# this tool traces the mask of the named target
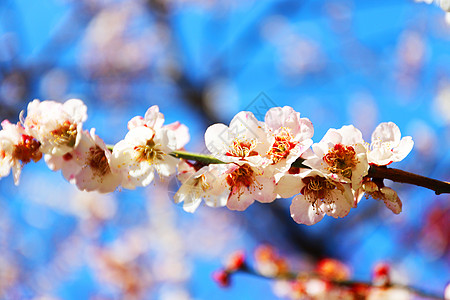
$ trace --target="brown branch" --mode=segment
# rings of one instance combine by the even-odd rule
[[[437,180],[419,175],[401,170],[393,168],[388,168],[384,166],[379,166],[371,165],[367,176],[376,179],[388,179],[395,182],[404,183],[410,184],[427,188],[434,191],[436,195],[446,193],[450,193],[450,182],[446,182]]]

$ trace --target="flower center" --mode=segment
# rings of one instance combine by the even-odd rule
[[[227,176],[226,180],[229,186],[232,187],[244,187],[248,188],[252,185],[255,180],[254,179],[254,172],[251,167],[247,164],[244,164],[235,170]]]
[[[337,144],[332,148],[331,148],[327,154],[322,158],[328,165],[328,170],[333,173],[340,174],[344,177],[350,179],[352,175],[352,170],[359,162],[356,156],[356,152],[352,146],[345,146],[341,144]]]
[[[89,149],[89,153],[88,164],[97,175],[103,176],[107,174],[111,173],[111,171],[109,165],[108,160],[103,149],[101,149],[97,144],[96,146]]]
[[[28,163],[32,160],[35,162],[39,161],[42,157],[42,153],[39,151],[40,143],[35,139],[31,136],[27,135],[22,135],[22,140],[19,144],[15,145],[13,150],[12,157],[15,159],[21,160],[24,164]],[[1,156],[4,157],[4,152]]]
[[[77,133],[77,128],[76,124],[72,124],[68,121],[65,121],[59,128],[50,132],[54,139],[53,142],[57,145],[63,145],[71,147],[74,147],[75,145]]]
[[[226,154],[227,156],[240,157],[244,157],[258,155],[257,151],[252,150],[256,147],[256,141],[254,140],[245,140],[243,141],[236,138],[233,142],[230,149]]]
[[[323,177],[317,175],[315,176],[308,176],[302,179],[302,180],[305,185],[301,190],[301,192],[314,208],[316,210],[318,210],[321,203],[330,204],[334,202],[333,197],[329,193],[337,187],[333,182]]]
[[[157,148],[155,143],[152,138],[150,141],[149,139],[145,145],[134,146],[134,150],[140,152],[139,156],[138,161],[146,161],[150,163],[152,163],[156,161],[157,160],[163,160],[165,155],[166,155],[163,151]]]
[[[292,136],[287,128],[282,128],[280,132],[280,133],[275,136],[275,141],[268,153],[269,156],[271,157],[274,164],[287,157],[292,149],[297,145],[297,142],[291,142],[292,138]]]

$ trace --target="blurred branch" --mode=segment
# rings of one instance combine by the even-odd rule
[[[286,272],[278,275],[272,276],[265,275],[252,268],[247,265],[235,271],[227,271],[229,275],[239,272],[267,279],[276,280],[298,280],[303,281],[311,279],[318,279],[335,286],[344,287],[352,289],[356,292],[362,288],[369,289],[373,288],[386,290],[391,288],[394,289],[399,289],[407,291],[421,297],[432,299],[444,299],[443,297],[411,286],[395,283],[390,283],[379,285],[369,281],[347,280],[339,280],[328,277],[312,272],[301,272],[297,273],[291,272]]]

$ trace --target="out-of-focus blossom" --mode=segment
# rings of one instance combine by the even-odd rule
[[[42,153],[40,151],[40,143],[31,136],[26,134],[24,127],[20,123],[16,124],[11,124],[9,121],[5,120],[1,123],[3,129],[0,132],[0,177],[4,177],[8,175],[12,169],[15,184],[18,185],[21,171],[23,165],[28,163],[32,160],[35,162],[39,161],[42,157]]]
[[[342,281],[350,279],[351,272],[349,268],[345,264],[338,260],[329,258],[326,258],[319,261],[316,267],[316,272],[324,278],[333,280]]]
[[[87,108],[81,100],[77,99],[71,99],[63,103],[52,101],[43,101],[35,100],[29,103],[27,109],[27,117],[22,121],[27,132],[41,143],[41,151],[46,154],[61,156],[73,150],[80,142],[82,129],[82,124],[87,118]]]
[[[413,295],[408,291],[404,289],[392,288],[375,288],[375,287],[370,289],[366,298],[368,300],[408,300],[413,299]]]
[[[280,256],[272,246],[263,244],[257,247],[254,252],[255,261],[255,265],[258,272],[265,276],[272,277],[282,276],[289,271],[289,267],[287,262],[284,258]]]
[[[335,181],[347,183],[351,183],[353,189],[358,189],[363,178],[368,173],[369,165],[368,165],[365,145],[361,132],[352,125],[344,126],[340,129],[329,129],[320,142],[311,145],[315,155],[306,157],[304,164],[312,168],[320,171],[324,174],[328,174]]]
[[[375,265],[372,276],[373,283],[378,286],[388,286],[390,283],[390,268],[389,264],[382,262],[381,262],[376,265]]]
[[[398,162],[404,159],[409,154],[413,147],[414,143],[412,137],[408,136],[401,138],[401,134],[400,130],[396,124],[392,122],[386,122],[378,125],[372,135],[371,139],[371,143],[368,150],[367,158],[369,163],[381,166],[388,165],[393,162]]]

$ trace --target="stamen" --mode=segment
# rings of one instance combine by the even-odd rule
[[[341,175],[346,178],[350,179],[352,176],[352,171],[355,166],[359,163],[359,161],[356,156],[356,152],[352,146],[345,146],[341,144],[336,144],[322,159],[327,163],[329,167],[327,168],[330,172]]]
[[[292,142],[292,136],[290,133],[289,129],[285,128],[282,128],[279,134],[275,136],[275,141],[271,148],[267,154],[271,157],[274,164],[287,157],[292,149],[299,143],[295,142]]]
[[[153,139],[147,141],[146,145],[142,145],[134,147],[134,150],[141,153],[140,154],[138,160],[139,161],[146,161],[152,164],[159,160],[163,160],[166,153],[156,147],[157,146],[153,140]]]
[[[253,140],[245,140],[243,141],[236,138],[233,142],[231,146],[231,148],[226,154],[227,156],[240,157],[244,157],[258,155],[257,151],[252,150],[256,147],[256,141],[252,139]]]
[[[12,157],[19,160],[24,164],[28,163],[32,160],[35,162],[39,161],[42,157],[42,153],[39,151],[40,143],[35,139],[31,136],[27,135],[22,135],[22,140],[19,144],[15,145],[12,155]],[[4,157],[4,154],[1,155]]]
[[[97,175],[103,176],[107,174],[112,173],[111,172],[107,158],[103,149],[101,149],[97,144],[96,147],[92,147],[89,149],[90,153],[89,155],[88,164]]]
[[[74,147],[75,145],[77,133],[77,128],[76,124],[72,124],[68,121],[65,121],[59,128],[50,132],[50,133],[53,137],[53,141],[52,142],[57,145],[63,145],[71,147]]]
[[[308,202],[310,202],[317,214],[321,213],[320,203],[331,204],[335,202],[335,200],[332,196],[331,191],[338,187],[332,182],[327,178],[316,175],[317,176],[309,176],[302,179],[302,180],[305,185],[301,190],[301,194],[303,194]]]

